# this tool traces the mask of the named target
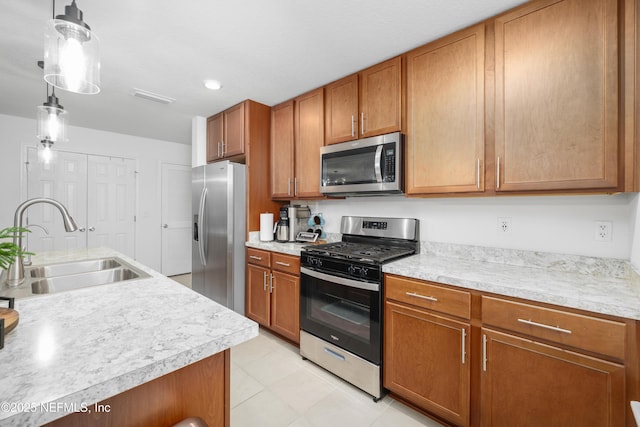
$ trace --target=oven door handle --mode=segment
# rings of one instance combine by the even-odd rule
[[[343,285],[355,288],[372,291],[379,292],[380,290],[380,284],[365,282],[358,281],[341,277],[319,272],[302,267],[300,269],[301,274],[305,274],[312,277],[322,280]]]

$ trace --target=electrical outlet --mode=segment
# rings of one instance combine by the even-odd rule
[[[612,241],[612,221],[595,221],[595,241]]]
[[[511,231],[511,218],[501,217],[497,219],[497,232],[502,235],[505,234],[509,234]]]

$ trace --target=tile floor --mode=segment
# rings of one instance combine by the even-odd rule
[[[375,404],[370,396],[308,361],[303,361],[296,347],[261,329],[259,336],[231,349],[231,427],[329,427],[342,426],[357,427],[361,426],[380,427],[440,427],[441,425],[387,396]]]

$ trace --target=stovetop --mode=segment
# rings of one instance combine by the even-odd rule
[[[303,249],[307,254],[347,260],[373,264],[381,264],[415,253],[415,249],[393,246],[389,246],[372,243],[359,243],[342,241],[339,242],[308,246]]]

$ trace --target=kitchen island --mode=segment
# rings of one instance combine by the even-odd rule
[[[151,277],[63,292],[17,299],[15,306],[21,316],[16,329],[6,336],[4,349],[0,350],[0,364],[3,373],[0,377],[0,426],[35,426],[58,420],[66,425],[122,425],[123,418],[128,424],[169,425],[191,416],[200,416],[211,426],[229,424],[229,349],[258,335],[257,324],[127,257],[106,248],[60,253],[52,253],[34,257],[34,265],[118,256],[146,273]],[[0,296],[11,292],[3,285]]]

